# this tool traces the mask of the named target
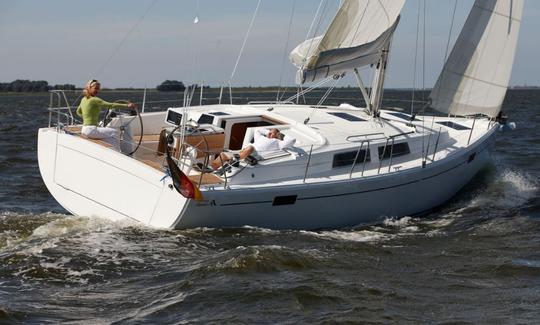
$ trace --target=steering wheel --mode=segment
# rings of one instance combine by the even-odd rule
[[[135,116],[139,118],[132,118],[127,124],[120,125],[121,135],[120,133],[121,140],[126,128],[135,120],[139,120],[140,132],[136,147],[130,152],[125,154],[131,155],[137,151],[141,144],[144,133],[143,122],[140,113],[137,108],[130,109],[126,107],[127,108],[119,108],[107,109],[107,110],[102,119],[101,124],[104,128],[111,122],[113,118],[120,116],[129,116],[127,117]],[[113,103],[123,103],[127,104],[130,101],[122,100],[118,100]]]

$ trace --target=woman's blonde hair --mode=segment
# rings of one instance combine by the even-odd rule
[[[84,89],[83,90],[83,94],[87,99],[92,96],[90,96],[90,88],[94,85],[100,85],[99,81],[94,79],[92,79],[87,82]]]

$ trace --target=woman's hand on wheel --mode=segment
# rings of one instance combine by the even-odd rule
[[[137,109],[137,105],[135,103],[129,102],[128,104],[128,108],[133,109]]]

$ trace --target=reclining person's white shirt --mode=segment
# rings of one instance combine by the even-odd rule
[[[283,141],[275,138],[267,138],[268,130],[257,130],[254,135],[254,143],[252,144],[258,154],[262,154],[265,152],[271,151],[280,150],[293,146],[296,141],[296,139],[285,134]]]

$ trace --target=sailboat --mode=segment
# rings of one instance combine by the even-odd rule
[[[254,102],[240,105],[224,104],[172,107],[165,111],[141,113],[138,117],[119,114],[108,124],[130,132],[135,140],[134,151],[122,152],[101,141],[85,138],[66,107],[52,108],[49,126],[39,129],[38,156],[41,175],[49,191],[62,206],[74,215],[103,217],[113,220],[130,219],[152,227],[179,229],[199,227],[239,227],[247,225],[275,229],[334,229],[379,221],[383,218],[423,214],[447,202],[489,163],[494,140],[501,125],[498,118],[508,85],[515,53],[523,8],[523,0],[476,0],[429,97],[428,106],[442,114],[410,114],[382,107],[383,91],[392,38],[397,27],[405,0],[343,0],[334,18],[324,34],[302,42],[290,54],[290,60],[298,69],[296,79],[299,85],[316,85],[340,79],[346,74],[354,74],[367,107],[355,107],[345,103],[333,106],[299,104],[292,99],[273,102]],[[260,153],[248,160],[224,163],[215,171],[208,164],[223,151],[234,153],[252,142],[255,134],[273,127],[296,141],[292,147]],[[358,68],[371,67],[374,71],[370,93],[365,86]]]

